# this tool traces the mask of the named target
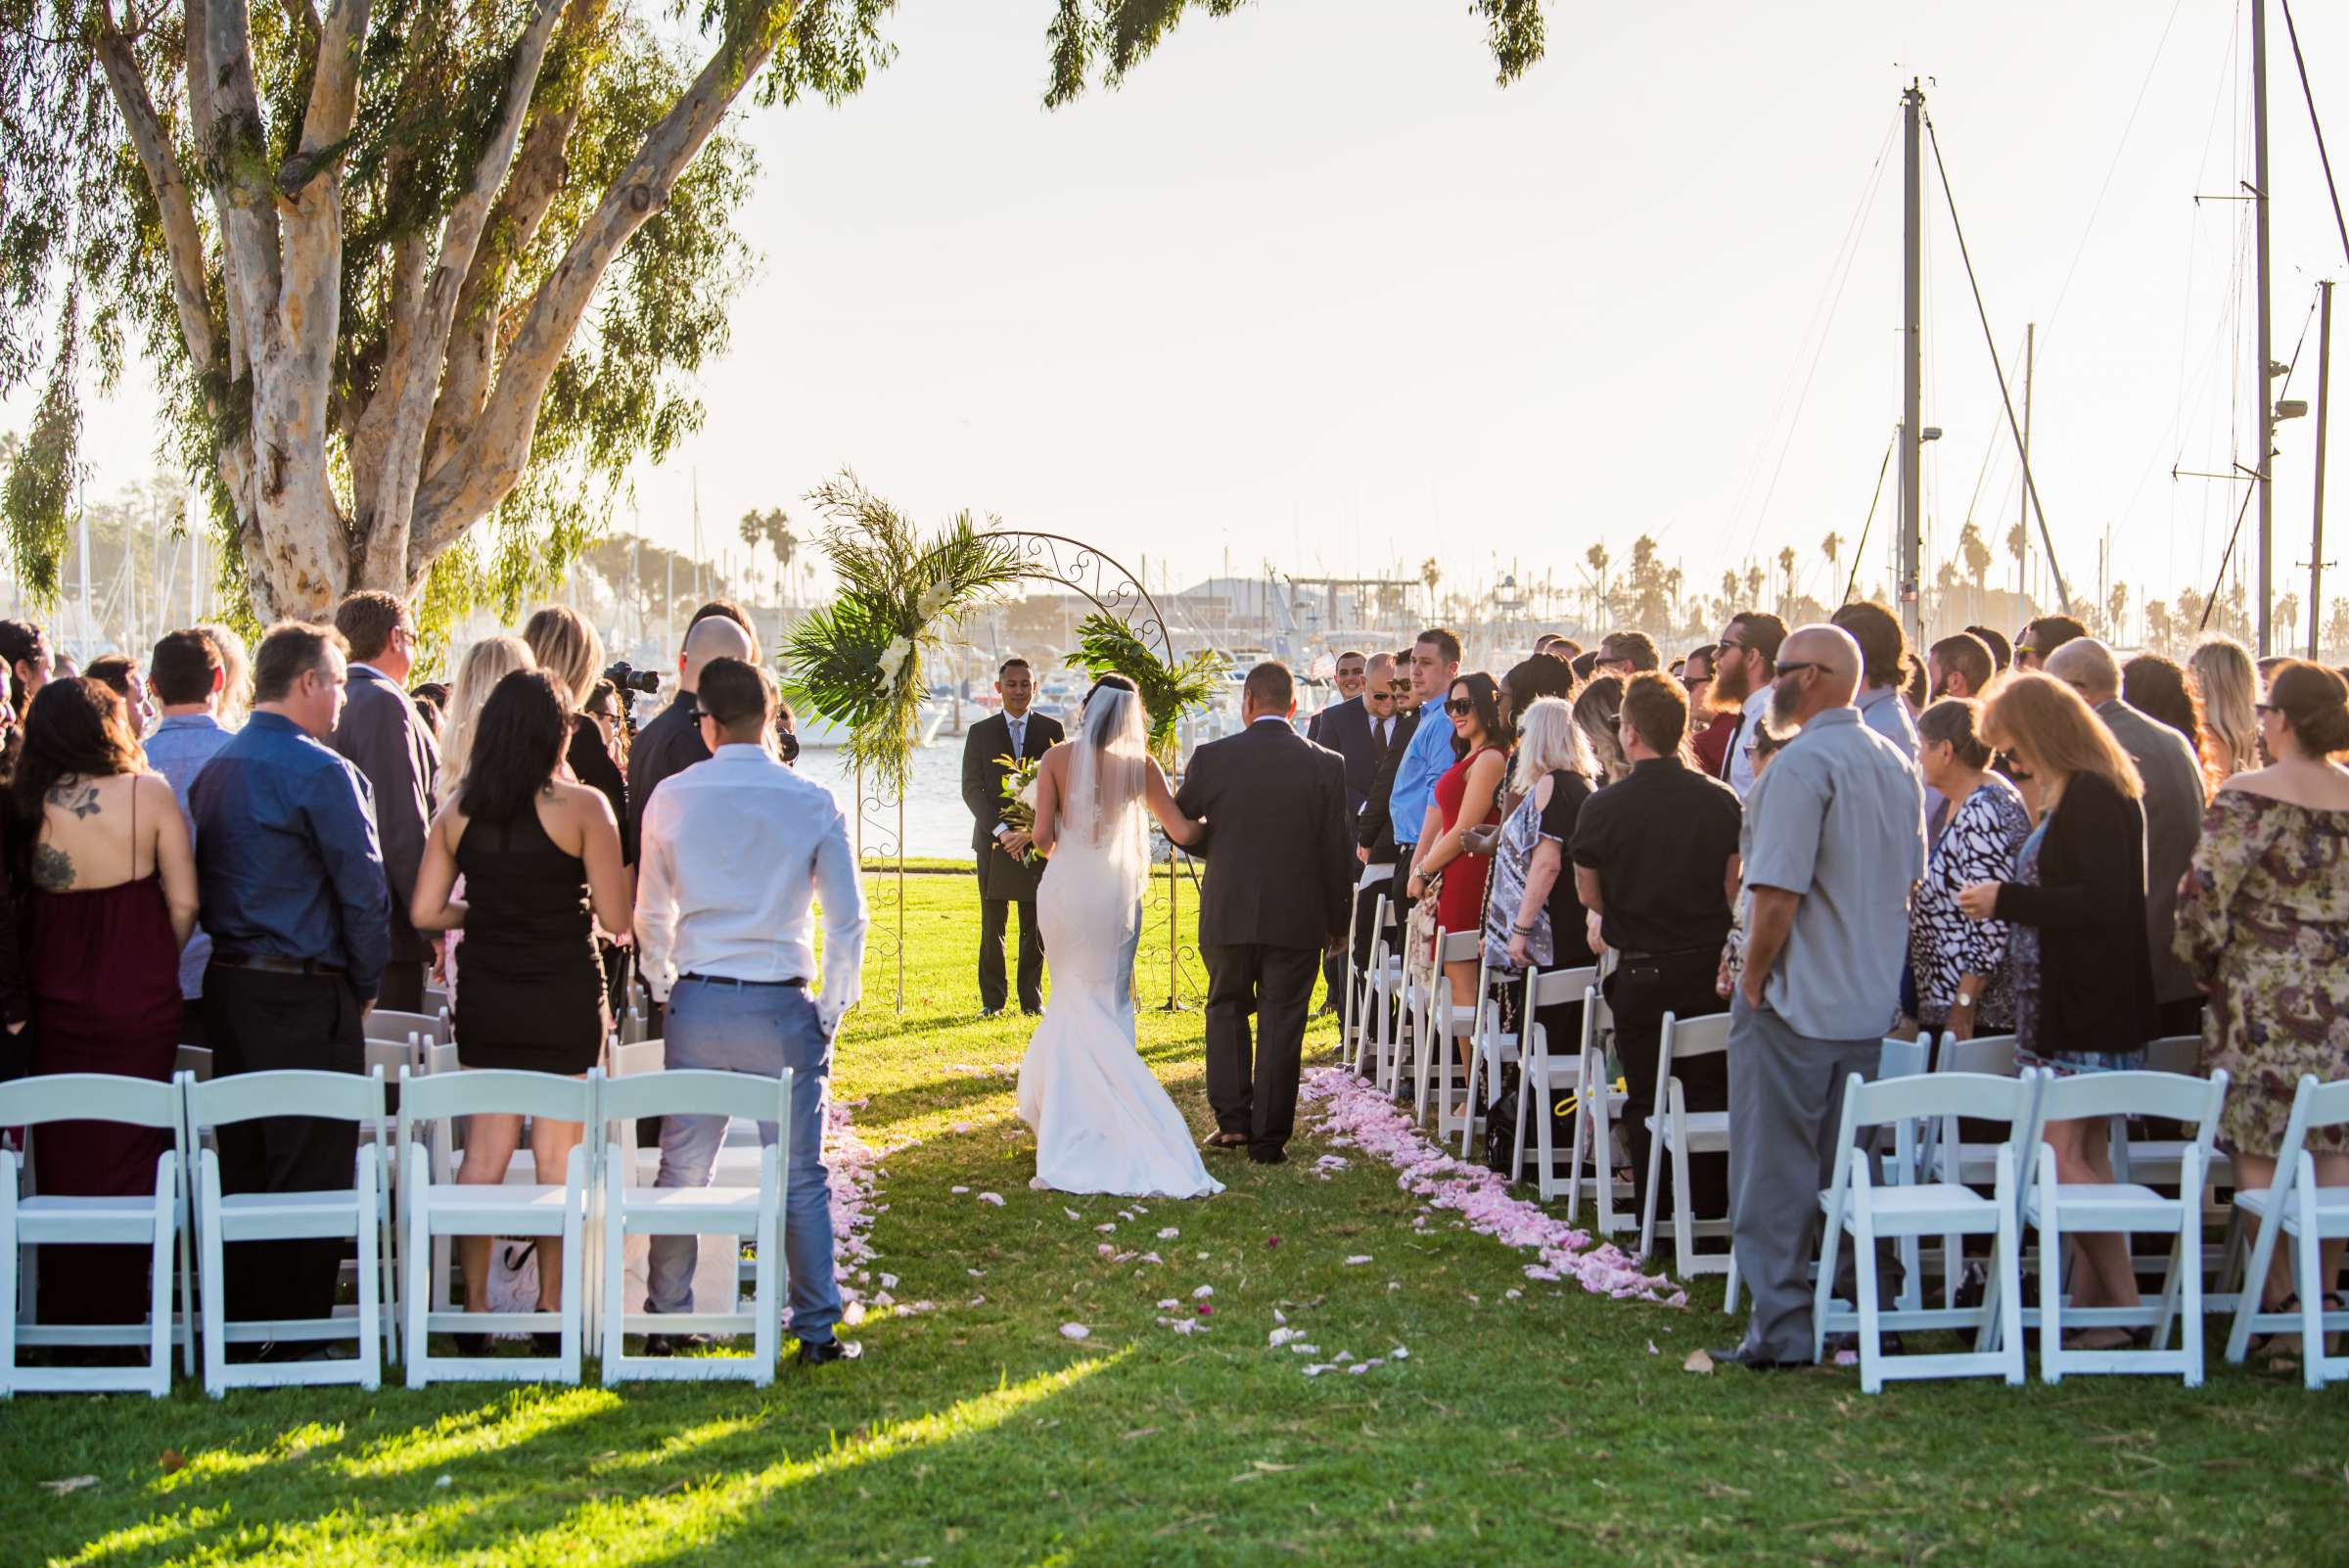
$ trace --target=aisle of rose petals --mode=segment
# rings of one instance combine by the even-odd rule
[[[1370,1084],[1342,1069],[1322,1066],[1307,1073],[1300,1091],[1300,1108],[1319,1107],[1319,1131],[1331,1148],[1354,1149],[1398,1171],[1397,1186],[1425,1202],[1413,1228],[1424,1230],[1435,1211],[1456,1212],[1469,1229],[1537,1256],[1523,1270],[1529,1279],[1549,1282],[1573,1279],[1590,1293],[1685,1307],[1685,1293],[1666,1277],[1642,1273],[1631,1258],[1611,1243],[1592,1246],[1590,1235],[1511,1193],[1507,1179],[1492,1170],[1456,1159],[1427,1140],[1411,1118]],[[1324,1179],[1349,1166],[1348,1156],[1329,1153],[1318,1158],[1312,1170]]]
[[[890,1205],[876,1201],[880,1178],[885,1176],[884,1155],[867,1144],[854,1128],[853,1113],[865,1103],[834,1100],[827,1103],[824,1135],[825,1161],[830,1174],[830,1205],[837,1273],[845,1306],[844,1324],[860,1325],[874,1309],[888,1309],[900,1314],[934,1312],[937,1304],[928,1301],[900,1302],[893,1295],[898,1276],[877,1268],[878,1256],[868,1239],[875,1221]],[[912,1146],[910,1142],[895,1146],[891,1152]]]

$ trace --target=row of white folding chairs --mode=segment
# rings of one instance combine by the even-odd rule
[[[0,1086],[0,1125],[31,1129],[68,1121],[108,1121],[170,1131],[172,1147],[159,1160],[155,1192],[126,1198],[25,1194],[17,1153],[0,1149],[0,1395],[22,1390],[167,1392],[173,1339],[192,1357],[197,1339],[189,1314],[202,1311],[205,1386],[216,1397],[231,1385],[380,1382],[385,1341],[378,1322],[394,1309],[378,1265],[391,1239],[392,1213],[380,1176],[386,1113],[382,1074],[284,1072],[236,1075],[207,1084],[184,1073],[167,1083],[101,1075],[53,1075]],[[541,1074],[445,1072],[403,1079],[397,1148],[408,1173],[399,1199],[409,1385],[449,1378],[549,1378],[576,1383],[588,1317],[582,1272],[590,1223],[602,1246],[605,1302],[621,1303],[624,1243],[629,1234],[726,1234],[755,1240],[754,1312],[653,1318],[616,1309],[595,1314],[604,1331],[604,1377],[771,1377],[779,1318],[783,1149],[791,1081],[704,1072],[657,1072],[607,1082],[599,1069],[582,1080]],[[667,1189],[636,1186],[618,1131],[575,1148],[560,1185],[460,1186],[424,1130],[476,1114],[534,1115],[629,1130],[641,1116],[737,1114],[771,1110],[779,1139],[761,1151],[756,1186]],[[97,1243],[141,1243],[152,1250],[150,1316],[143,1327],[20,1324],[21,1248]],[[226,1316],[225,1243],[347,1236],[359,1252],[355,1314],[320,1319],[230,1322]],[[357,1123],[373,1136],[358,1146],[351,1187],[321,1192],[223,1194],[210,1130],[265,1116],[312,1116]],[[561,1313],[477,1315],[438,1308],[431,1268],[436,1238],[481,1234],[563,1236],[567,1243]],[[753,1357],[659,1360],[623,1355],[625,1332],[744,1330],[755,1338]],[[435,1357],[427,1334],[520,1328],[556,1331],[562,1347],[556,1358],[507,1359]],[[18,1346],[141,1344],[150,1348],[146,1364],[129,1367],[19,1366]],[[354,1338],[357,1356],[347,1360],[229,1362],[228,1344]],[[189,1276],[191,1241],[200,1257],[201,1291]],[[180,1312],[172,1313],[173,1257],[178,1261]]]

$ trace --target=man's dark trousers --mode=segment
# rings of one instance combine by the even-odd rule
[[[1645,1204],[1651,1136],[1643,1122],[1654,1113],[1663,1019],[1668,1011],[1682,1019],[1718,1015],[1727,1009],[1715,988],[1721,954],[1717,947],[1668,953],[1626,955],[1604,986],[1614,1024],[1616,1052],[1621,1063],[1629,1099],[1621,1121],[1634,1159],[1634,1180],[1638,1202]],[[1724,1111],[1727,1108],[1728,1077],[1727,1055],[1713,1054],[1676,1065],[1687,1111]],[[1701,1219],[1719,1218],[1727,1212],[1728,1179],[1726,1155],[1691,1155],[1689,1161],[1692,1214]],[[1662,1235],[1674,1208],[1670,1160],[1661,1166],[1656,1209],[1658,1233]]]
[[[291,973],[235,967],[214,961],[206,972],[205,997],[217,1076],[288,1069],[363,1072],[364,1049],[360,1003],[343,975]],[[221,1127],[217,1138],[224,1193],[336,1190],[351,1185],[357,1143],[356,1124],[316,1118],[273,1117]],[[228,1315],[232,1318],[303,1318],[331,1316],[345,1241],[336,1237],[233,1244],[226,1251]]]
[[[1202,947],[1210,977],[1205,1023],[1206,1088],[1221,1133],[1246,1135],[1253,1155],[1279,1153],[1294,1131],[1294,1105],[1301,1075],[1302,1043],[1319,954],[1318,950],[1250,944]],[[1249,1019],[1251,1012],[1258,1020],[1252,1048]]]
[[[1018,899],[984,897],[979,970],[983,1007],[992,1012],[1005,1007],[1009,992],[1004,945],[1010,908],[1017,903],[1019,926],[1018,992],[1023,1012],[1040,1013],[1044,952],[1034,894]],[[980,851],[979,874],[984,889],[989,868],[986,856],[1004,853],[998,849]]]

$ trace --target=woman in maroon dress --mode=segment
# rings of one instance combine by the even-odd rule
[[[1444,933],[1482,932],[1492,849],[1471,853],[1462,838],[1469,829],[1500,823],[1499,794],[1514,734],[1493,676],[1478,670],[1458,676],[1451,685],[1444,711],[1453,728],[1455,762],[1436,783],[1427,838],[1407,891],[1414,899],[1425,896],[1425,878],[1438,871],[1444,873],[1438,897],[1438,922]],[[1473,1004],[1480,963],[1473,957],[1447,965],[1454,1006]],[[1463,1067],[1470,1043],[1462,1038]]]
[[[104,1073],[165,1081],[173,1072],[180,1016],[178,957],[196,922],[198,894],[190,838],[167,780],[150,772],[120,698],[97,680],[69,678],[50,681],[34,698],[24,722],[23,754],[12,784],[11,869],[30,891],[27,975],[33,1073]],[[127,1195],[153,1192],[158,1159],[172,1145],[167,1131],[90,1122],[51,1125],[33,1135],[37,1190],[54,1195]],[[38,1306],[44,1323],[139,1321],[148,1311],[148,1251],[142,1247],[76,1247],[53,1250],[42,1262]]]

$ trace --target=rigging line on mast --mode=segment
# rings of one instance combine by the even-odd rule
[[[2196,630],[2206,629],[2221,587],[2224,583],[2249,504],[2258,492],[2258,484],[2247,484],[2226,545],[2210,596]],[[2317,308],[2316,303],[2312,300],[2291,359],[2285,370],[2281,386],[2274,393],[2279,399],[2287,392]]]
[[[2349,260],[2349,220],[2344,220],[2340,199],[2335,183],[2296,30],[2287,0],[2280,0],[2308,112],[2343,247],[2344,260]]]
[[[2038,520],[2049,568],[2054,577],[2060,606],[2067,615],[2071,610],[2068,587],[2055,555],[2030,466],[2020,428],[2015,415],[2005,374],[1997,351],[1988,317],[1955,202],[1938,140],[1937,128],[1929,114],[1923,117],[1964,267],[2002,393],[2003,404],[2017,447],[2027,497]]]
[[[1743,553],[1752,552],[1788,451],[1839,304],[1857,262],[1857,239],[1872,208],[1900,116],[1890,117],[1862,194],[1823,279],[1820,295],[1795,353],[1799,364],[1802,346],[1817,330],[1818,342],[1795,407],[1789,419],[1778,459]],[[1745,502],[1763,458],[1758,445],[1728,516],[1730,526]],[[1783,410],[1795,372],[1789,367],[1787,385],[1780,388],[1778,410]],[[1777,410],[1773,410],[1772,426],[1777,423]],[[1842,274],[1840,283],[1834,279],[1839,266]]]
[[[1890,459],[1898,444],[1901,436],[1897,430],[1888,443],[1860,538],[1853,551],[1853,567],[1839,605],[1851,603],[1856,588],[1856,583],[1874,517],[1879,505]]]

